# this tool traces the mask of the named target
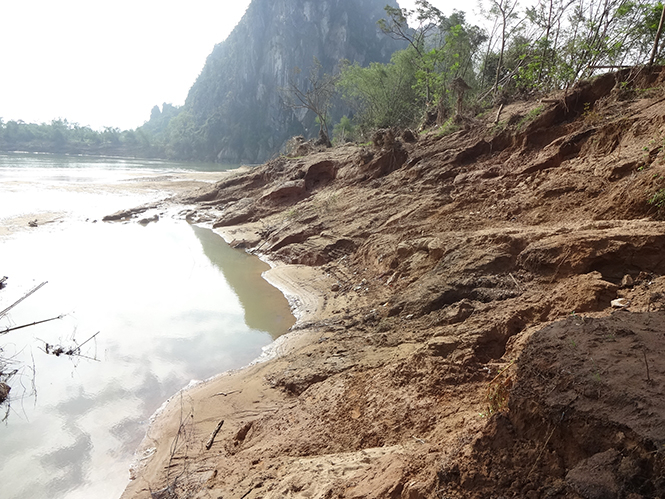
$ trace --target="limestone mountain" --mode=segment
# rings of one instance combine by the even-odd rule
[[[372,62],[387,62],[394,51],[404,47],[382,34],[376,22],[384,16],[386,4],[397,7],[395,0],[253,0],[239,23],[227,39],[215,46],[199,76],[191,88],[183,109],[170,125],[168,146],[173,157],[230,162],[258,162],[267,160],[293,135],[314,136],[318,130],[313,112],[296,112],[284,106],[282,90],[292,78],[301,86],[315,58],[321,63],[323,72],[331,74],[342,59],[366,65]],[[333,118],[339,119],[345,110],[339,102],[332,111]],[[297,68],[301,69],[300,74],[293,73]]]

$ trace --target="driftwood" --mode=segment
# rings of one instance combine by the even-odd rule
[[[223,424],[224,424],[224,420],[221,420],[218,424],[214,431],[212,433],[209,439],[206,444],[206,450],[210,450],[210,449],[214,443],[214,441]]]

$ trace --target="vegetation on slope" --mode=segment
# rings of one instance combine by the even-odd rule
[[[121,131],[111,127],[99,132],[60,120],[40,125],[0,121],[0,150],[23,150],[161,157],[186,160],[235,161],[262,161],[276,154],[291,136],[302,134],[310,138],[318,134],[317,113],[309,109],[295,109],[286,105],[295,88],[304,93],[313,91],[306,75],[315,55],[325,73],[337,72],[338,94],[330,98],[330,118],[338,141],[355,140],[367,141],[373,129],[386,127],[427,128],[437,125],[453,131],[460,115],[477,116],[493,106],[569,88],[576,83],[612,68],[661,62],[662,42],[657,41],[663,3],[646,0],[540,0],[532,7],[522,8],[518,0],[484,0],[481,26],[470,24],[462,11],[447,16],[425,0],[418,0],[416,10],[401,9],[389,4],[378,26],[385,36],[378,41],[366,27],[368,17],[376,16],[375,5],[362,7],[347,2],[335,12],[320,4],[339,35],[312,22],[298,19],[308,10],[296,2],[272,4],[255,1],[233,35],[214,49],[182,108],[166,104],[153,108],[149,121],[135,130]],[[265,16],[276,8],[297,25],[279,26]],[[398,46],[407,48],[393,53],[390,62],[375,62]],[[296,54],[288,61],[281,56],[286,52]]]

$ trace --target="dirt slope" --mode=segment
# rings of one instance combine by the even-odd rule
[[[295,158],[281,157],[188,198],[199,207],[186,215],[193,221],[211,221],[237,245],[310,272],[301,280],[322,293],[319,307],[309,321],[299,321],[290,344],[278,358],[187,393],[190,412],[173,402],[156,424],[157,438],[143,445],[150,453],[123,497],[270,498],[277,497],[404,498],[632,498],[665,496],[665,276],[665,224],[657,207],[646,200],[665,185],[665,72],[661,68],[606,75],[545,102],[512,104],[482,120],[469,120],[453,134],[395,138],[389,133],[378,136],[373,147],[348,146]],[[220,419],[226,420],[209,451],[204,444]],[[611,301],[623,297],[622,308],[612,308]]]

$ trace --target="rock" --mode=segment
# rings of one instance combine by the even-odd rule
[[[305,184],[305,188],[309,191],[311,191],[326,185],[334,179],[336,175],[336,164],[332,161],[321,161],[316,163],[315,163],[308,167],[304,178]]]
[[[427,483],[423,482],[410,482],[404,489],[401,495],[402,499],[424,499],[429,497],[430,488]]]
[[[623,278],[621,284],[621,288],[632,288],[634,284],[634,281],[630,275],[626,274]]]
[[[402,242],[398,244],[396,252],[399,258],[403,259],[407,258],[412,255],[415,251],[415,249],[411,243],[407,242]]]
[[[10,386],[4,383],[0,383],[0,403],[4,402],[8,397],[10,392],[11,388]]]
[[[156,222],[159,221],[159,215],[155,214],[155,215],[151,217],[147,217],[142,219],[140,219],[138,223],[145,226],[152,222]]]
[[[375,131],[371,139],[372,142],[375,148],[380,149],[391,149],[395,144],[395,132],[391,129],[380,129]]]
[[[340,290],[340,286],[339,283],[336,283],[331,286],[331,290],[332,292],[336,292]]]
[[[475,308],[468,299],[463,299],[457,304],[452,307],[452,309],[446,319],[448,324],[454,324],[459,323],[465,321],[468,317],[472,315],[475,310]]]
[[[400,142],[395,142],[392,149],[381,149],[371,162],[367,163],[364,169],[368,171],[369,178],[374,179],[383,177],[402,167],[408,158],[408,154],[404,148],[402,148]]]
[[[625,298],[619,298],[611,301],[611,306],[614,308],[626,308],[630,305],[631,301]]]
[[[430,257],[435,260],[439,260],[443,256],[445,252],[445,246],[443,242],[440,238],[435,238],[428,242],[427,249]]]
[[[126,210],[121,210],[110,215],[108,215],[102,218],[102,221],[106,222],[119,221],[126,220],[144,212],[151,208],[153,206],[143,206],[135,208]]]

